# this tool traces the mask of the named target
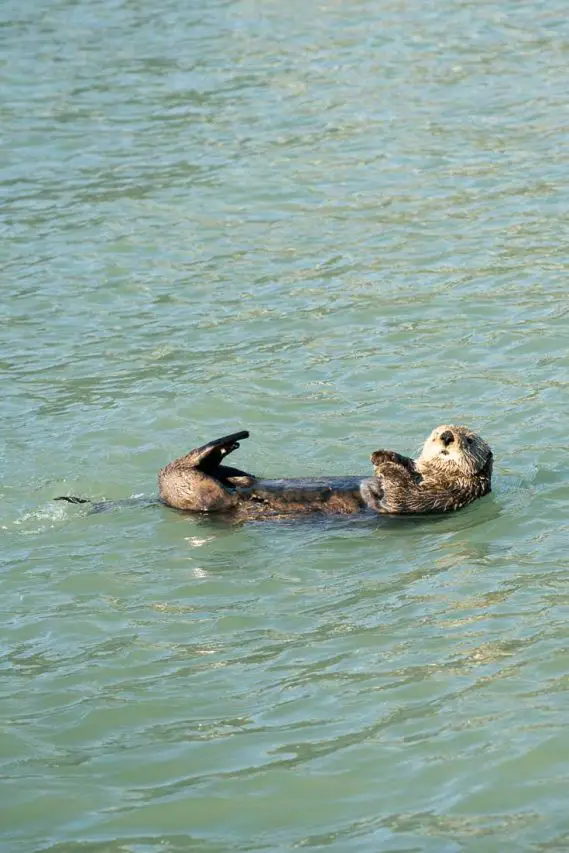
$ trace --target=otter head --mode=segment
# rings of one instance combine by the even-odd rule
[[[442,425],[435,428],[424,444],[420,455],[416,462],[417,467],[422,473],[426,467],[433,470],[470,477],[483,472],[491,477],[492,455],[490,447],[481,437],[466,427],[450,425]]]

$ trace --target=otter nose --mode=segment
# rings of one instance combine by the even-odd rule
[[[454,437],[453,433],[449,430],[445,430],[441,435],[440,438],[443,443],[445,447],[452,443],[454,441]]]

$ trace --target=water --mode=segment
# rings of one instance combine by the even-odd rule
[[[569,22],[562,2],[304,2],[97,0],[3,0],[1,33],[2,341],[1,496],[2,626],[1,847],[11,853],[158,853],[309,850],[432,853],[566,850],[569,845],[567,715],[569,641],[567,397],[568,383],[567,207]],[[50,500],[63,492],[112,499],[155,495],[157,469],[199,442],[245,427],[251,430],[234,463],[268,477],[359,473],[377,446],[412,453],[437,423],[466,422],[491,442],[496,458],[495,492],[455,516],[375,523],[360,519],[254,524],[233,528],[140,503],[97,514]]]

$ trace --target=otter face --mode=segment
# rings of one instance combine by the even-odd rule
[[[492,458],[492,452],[487,443],[478,435],[466,427],[451,425],[442,425],[434,429],[425,442],[417,462],[417,467],[421,470],[421,463],[427,464],[440,470],[450,469],[467,476],[471,476],[481,472]]]

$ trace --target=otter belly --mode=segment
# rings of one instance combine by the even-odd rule
[[[250,487],[238,487],[236,491],[240,497],[245,511],[255,513],[272,512],[281,513],[324,512],[349,514],[359,512],[366,506],[360,491],[360,486],[365,477],[349,476],[345,477],[323,477],[288,479],[259,479]]]

